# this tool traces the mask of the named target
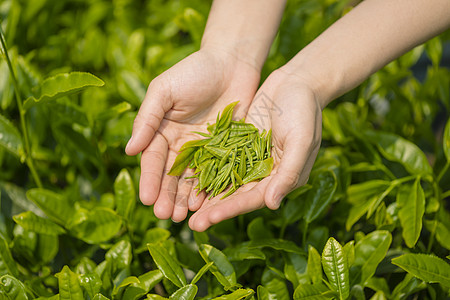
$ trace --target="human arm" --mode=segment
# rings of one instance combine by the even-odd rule
[[[262,128],[272,128],[275,161],[274,170],[270,176],[258,183],[254,183],[229,198],[204,203],[201,209],[191,217],[190,225],[192,229],[201,231],[223,220],[266,206],[272,209],[277,209],[285,195],[292,190],[306,183],[320,146],[321,132],[321,111],[332,100],[355,87],[373,73],[389,62],[415,46],[440,33],[450,26],[450,1],[446,0],[429,1],[419,0],[366,0],[339,20],[295,56],[291,61],[270,75],[258,92],[248,112],[247,119],[260,114],[261,104],[258,99],[264,94],[270,105]]]
[[[157,217],[163,219],[171,218],[175,221],[181,221],[186,217],[188,209],[195,210],[201,205],[205,195],[197,196],[191,191],[196,182],[166,175],[171,166],[180,147],[184,142],[195,137],[191,131],[202,131],[207,122],[213,122],[218,111],[229,103],[241,99],[239,107],[240,114],[245,115],[258,86],[261,68],[277,30],[285,1],[256,0],[242,1],[216,0],[213,4],[202,41],[200,50],[189,56],[153,80],[150,84],[145,98],[134,121],[132,137],[125,150],[128,155],[135,155],[142,151],[141,161],[140,198],[143,203],[149,205],[155,204],[154,210]],[[264,23],[259,21],[264,17]]]

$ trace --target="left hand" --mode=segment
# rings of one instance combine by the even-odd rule
[[[322,110],[312,89],[302,80],[294,75],[288,74],[281,70],[277,70],[269,76],[257,93],[249,109],[246,120],[248,122],[254,123],[260,130],[272,128],[272,141],[273,145],[272,154],[274,158],[274,167],[271,175],[259,182],[253,182],[239,188],[233,195],[221,200],[222,194],[210,200],[205,200],[199,210],[190,217],[189,224],[191,229],[197,231],[204,231],[212,225],[227,219],[262,208],[266,206],[271,209],[278,209],[284,196],[294,189],[306,183],[318,152],[321,140],[322,123]]]

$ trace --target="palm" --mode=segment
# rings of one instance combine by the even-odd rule
[[[320,144],[321,134],[321,111],[313,95],[308,88],[291,83],[281,74],[274,74],[269,77],[259,90],[249,109],[246,120],[253,123],[261,129],[272,129],[272,139],[273,145],[272,154],[274,158],[274,168],[271,175],[257,183],[251,183],[241,188],[230,197],[220,200],[220,196],[204,202],[201,208],[191,217],[190,224],[192,229],[202,231],[210,226],[223,220],[267,206],[273,209],[277,208],[279,204],[274,202],[275,198],[283,196],[295,188],[306,183]]]
[[[154,210],[157,217],[164,219],[172,217],[173,221],[181,221],[186,217],[188,209],[195,210],[201,205],[205,195],[196,196],[192,189],[195,184],[194,180],[182,179],[190,175],[189,171],[179,178],[166,175],[167,171],[173,163],[180,147],[186,141],[199,138],[193,131],[204,132],[207,124],[215,121],[217,112],[233,101],[240,101],[238,111],[241,115],[245,115],[258,84],[259,78],[259,73],[248,65],[233,62],[206,51],[199,51],[186,58],[162,74],[151,83],[145,100],[136,119],[133,131],[133,136],[140,134],[141,136],[132,149],[127,148],[127,153],[134,154],[143,150],[141,161],[140,197],[142,202],[149,205],[155,204]]]

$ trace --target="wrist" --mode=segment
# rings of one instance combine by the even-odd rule
[[[251,43],[240,40],[232,41],[226,41],[222,40],[218,41],[212,37],[211,39],[206,36],[203,37],[201,45],[200,51],[207,51],[218,55],[228,61],[228,62],[240,64],[245,64],[249,66],[259,73],[261,72],[266,56],[266,55],[261,54],[254,50],[255,48],[250,47]]]
[[[337,72],[332,72],[327,70],[327,65],[322,63],[315,64],[313,60],[309,60],[303,57],[299,54],[286,64],[277,70],[279,72],[285,74],[286,80],[297,86],[307,87],[310,89],[322,110],[332,101],[342,94],[341,88],[341,77],[337,75]]]

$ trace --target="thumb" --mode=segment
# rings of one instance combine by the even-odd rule
[[[147,93],[135,119],[133,125],[132,135],[124,151],[129,155],[135,155],[144,150],[149,145],[160,125],[160,124],[166,113],[172,106],[170,99],[170,92],[161,85],[155,84],[153,80],[149,86]]]
[[[278,209],[284,196],[285,196],[294,189],[306,183],[308,179],[310,171],[314,162],[319,146],[312,142],[308,143],[291,139],[287,139],[277,171],[273,176],[266,190],[265,197],[265,203],[268,208],[273,209]]]

